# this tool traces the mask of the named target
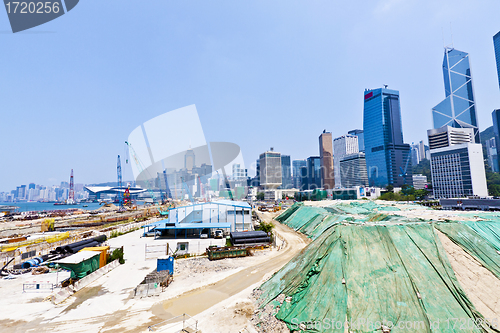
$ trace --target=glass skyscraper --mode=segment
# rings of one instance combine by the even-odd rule
[[[497,151],[497,157],[500,156],[500,109],[497,109],[492,112],[493,123],[493,127],[495,136],[495,144]],[[498,163],[499,163],[496,167],[496,169],[500,170],[500,165],[500,160],[497,159]],[[495,168],[491,167],[494,169],[495,169]]]
[[[293,182],[294,188],[299,189],[301,186],[301,179],[302,179],[300,171],[302,167],[306,167],[306,161],[304,160],[293,160],[292,164],[293,172]]]
[[[443,72],[446,98],[440,103],[432,109],[434,128],[436,129],[446,125],[456,128],[474,128],[474,141],[480,144],[480,139],[475,106],[472,79],[468,53],[451,48],[445,48],[443,64]]]
[[[289,189],[293,187],[292,181],[291,170],[291,162],[290,155],[281,155],[281,165],[282,183],[281,188],[284,189]]]
[[[363,125],[366,160],[369,183],[370,186],[385,187],[389,184],[400,188],[403,184],[412,185],[412,173],[410,159],[410,146],[403,141],[402,125],[399,98],[399,92],[395,90],[381,88],[372,90],[365,90],[364,95],[364,104]]]
[[[500,86],[500,32],[498,32],[493,38],[494,43],[495,57],[496,57],[497,71],[499,83]]]

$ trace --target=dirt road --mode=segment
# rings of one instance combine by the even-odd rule
[[[287,246],[283,249],[281,254],[261,264],[247,268],[220,281],[209,286],[188,292],[174,299],[163,302],[158,304],[153,307],[152,311],[156,318],[149,323],[148,326],[173,317],[181,315],[185,313],[191,316],[194,316],[222,301],[242,291],[252,285],[262,280],[266,274],[279,270],[284,265],[308,244],[310,240],[304,236],[281,224],[275,223],[276,230],[287,242]],[[270,216],[262,214],[268,221]]]

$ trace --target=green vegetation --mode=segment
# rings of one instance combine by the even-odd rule
[[[129,230],[122,232],[116,231],[116,230],[111,232],[109,239],[113,238],[129,233],[140,229],[140,227],[136,227],[138,228],[133,228]]]
[[[403,186],[400,192],[396,193],[393,192],[393,188],[390,184],[387,188],[387,192],[383,194],[379,197],[380,200],[395,201],[409,201],[422,200],[426,197],[428,193],[425,189],[421,190],[417,190],[413,187],[408,185],[403,185]]]
[[[114,250],[108,259],[108,263],[112,262],[117,259],[118,259],[120,264],[124,264],[125,263],[124,256],[123,247],[122,247]]]
[[[263,231],[267,233],[271,232],[274,227],[274,225],[270,222],[261,221],[260,224],[260,225],[257,230],[259,230]]]
[[[500,174],[498,173],[488,172],[487,170],[486,174],[488,191],[489,195],[494,196],[500,196]]]
[[[265,196],[264,192],[258,192],[256,196],[257,200],[264,200]]]
[[[430,162],[428,159],[424,159],[417,165],[413,167],[413,174],[421,174],[427,177],[427,179],[428,183],[432,183],[431,172],[430,166]]]

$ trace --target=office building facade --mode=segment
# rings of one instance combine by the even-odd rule
[[[275,152],[273,148],[269,149],[271,150],[260,155],[259,161],[260,185],[262,187],[265,189],[275,189],[282,185],[281,162],[281,155],[279,152]]]
[[[333,148],[332,134],[328,132],[324,131],[319,137],[319,147],[321,170],[321,175],[322,187],[325,189],[333,189],[335,186],[334,165]]]
[[[500,109],[497,109],[492,112],[493,124],[495,143],[497,151],[497,156],[500,156]],[[500,171],[500,160],[498,164],[497,162],[497,169],[499,169]]]
[[[427,186],[427,178],[425,175],[419,174],[414,174],[412,175],[413,181],[413,185],[416,190],[418,190],[425,189]]]
[[[412,186],[412,175],[411,164],[409,164],[410,154],[410,145],[403,143],[402,124],[398,91],[384,88],[364,91],[364,110],[363,119],[364,141],[366,161],[369,182],[369,186],[384,187],[391,185],[399,188],[405,184]]]
[[[498,155],[496,142],[496,138],[494,137],[486,141],[486,147],[488,159],[488,163],[490,167],[492,172],[499,172]]]
[[[428,130],[428,135],[431,159],[431,171],[434,196],[436,199],[443,198],[461,198],[471,196],[476,196],[485,197],[488,195],[482,149],[482,145],[475,143],[475,132],[473,128],[453,128],[449,126],[443,126],[443,128]]]
[[[321,188],[321,162],[319,156],[312,156],[306,159],[306,167],[301,169],[301,180],[302,184],[301,186],[301,190],[312,190]]]
[[[364,144],[364,131],[360,129],[356,129],[348,132],[349,135],[353,135],[358,137],[358,146],[359,152],[363,152],[365,151]]]
[[[291,162],[290,155],[281,155],[281,165],[282,183],[281,188],[284,189],[289,189],[293,187],[291,171]]]
[[[361,152],[357,152],[359,153],[350,154],[343,156],[340,162],[340,166],[341,182],[343,187],[347,188],[351,188],[356,186],[360,186],[364,187],[368,186],[368,177],[367,173],[366,164],[365,153]]]
[[[292,161],[293,179],[293,184],[294,188],[298,189],[301,188],[302,179],[301,172],[301,168],[304,167],[307,171],[306,164],[306,160],[294,160]]]
[[[420,153],[419,146],[414,144],[412,144],[411,147],[411,162],[412,166],[415,166],[419,164],[420,160]]]
[[[472,128],[474,131],[474,143],[480,143],[479,131],[478,127],[474,95],[472,78],[468,53],[451,48],[445,48],[443,64],[443,71],[445,91],[446,98],[440,103],[432,109],[433,120],[435,129],[445,126],[450,126],[456,128]]]
[[[335,187],[339,188],[346,187],[342,182],[342,177],[341,173],[340,162],[344,156],[357,153],[359,152],[358,137],[355,135],[350,135],[348,134],[335,138],[333,142],[334,161],[335,177]]]

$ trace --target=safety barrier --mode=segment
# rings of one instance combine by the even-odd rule
[[[31,283],[24,283],[23,286],[23,293],[26,292],[34,292],[32,291],[41,292],[39,291],[44,292],[53,291],[54,289],[58,285],[48,282],[44,282],[46,283],[40,282],[35,282]]]

